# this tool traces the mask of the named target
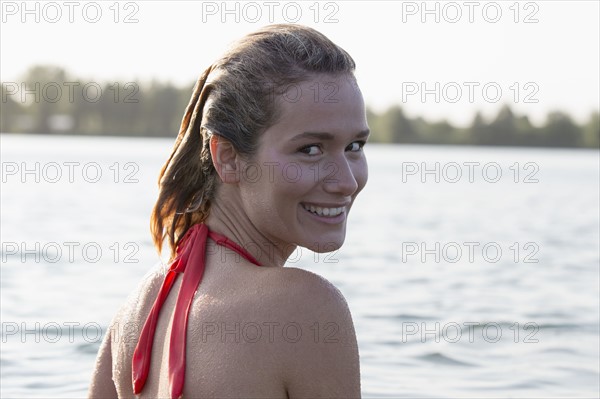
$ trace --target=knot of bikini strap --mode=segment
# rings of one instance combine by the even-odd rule
[[[132,358],[132,378],[134,394],[139,394],[143,389],[149,374],[153,341],[160,311],[173,285],[178,273],[183,273],[183,277],[176,302],[169,340],[168,367],[168,374],[171,397],[178,398],[182,396],[185,377],[186,336],[189,311],[196,291],[204,273],[207,237],[213,239],[217,244],[233,250],[255,265],[260,266],[257,260],[243,248],[223,235],[210,231],[206,225],[202,223],[189,228],[177,248],[176,256],[171,263],[157,297],[145,322]]]

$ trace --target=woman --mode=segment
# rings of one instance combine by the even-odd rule
[[[325,253],[335,250],[343,245],[348,214],[355,198],[367,182],[367,166],[363,148],[369,134],[363,99],[353,75],[355,63],[347,53],[313,29],[296,25],[272,25],[244,37],[203,73],[195,87],[172,154],[160,173],[160,194],[153,211],[151,228],[158,251],[167,237],[172,255],[168,272],[155,272],[142,284],[116,316],[100,348],[89,397],[208,397],[233,398],[360,397],[359,355],[351,316],[345,299],[335,287],[325,279],[302,269],[282,266],[298,246]]]

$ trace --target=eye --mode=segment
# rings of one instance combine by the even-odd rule
[[[300,148],[298,151],[308,155],[310,156],[314,156],[319,155],[322,153],[320,146],[315,144],[311,144]]]
[[[356,141],[352,143],[346,148],[346,149],[353,152],[360,152],[366,143],[366,141]]]

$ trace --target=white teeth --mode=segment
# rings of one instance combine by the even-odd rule
[[[332,208],[328,208],[316,207],[312,205],[305,205],[303,204],[304,209],[305,209],[320,216],[326,216],[333,217],[337,216],[343,212],[345,208],[345,207]]]

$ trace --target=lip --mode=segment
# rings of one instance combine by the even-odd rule
[[[304,204],[316,206],[324,208],[336,208],[341,207],[348,208],[350,204],[350,202],[338,203],[328,203],[308,202],[301,202],[301,204]]]
[[[347,210],[348,204],[335,204],[319,205],[319,203],[312,203],[304,202],[299,205],[303,212],[304,212],[312,218],[317,221],[327,224],[333,224],[331,225],[339,224],[345,221],[347,216]],[[302,204],[314,205],[315,206],[336,208],[337,207],[344,207],[344,209],[338,216],[332,217],[320,216],[309,211],[304,208]]]

